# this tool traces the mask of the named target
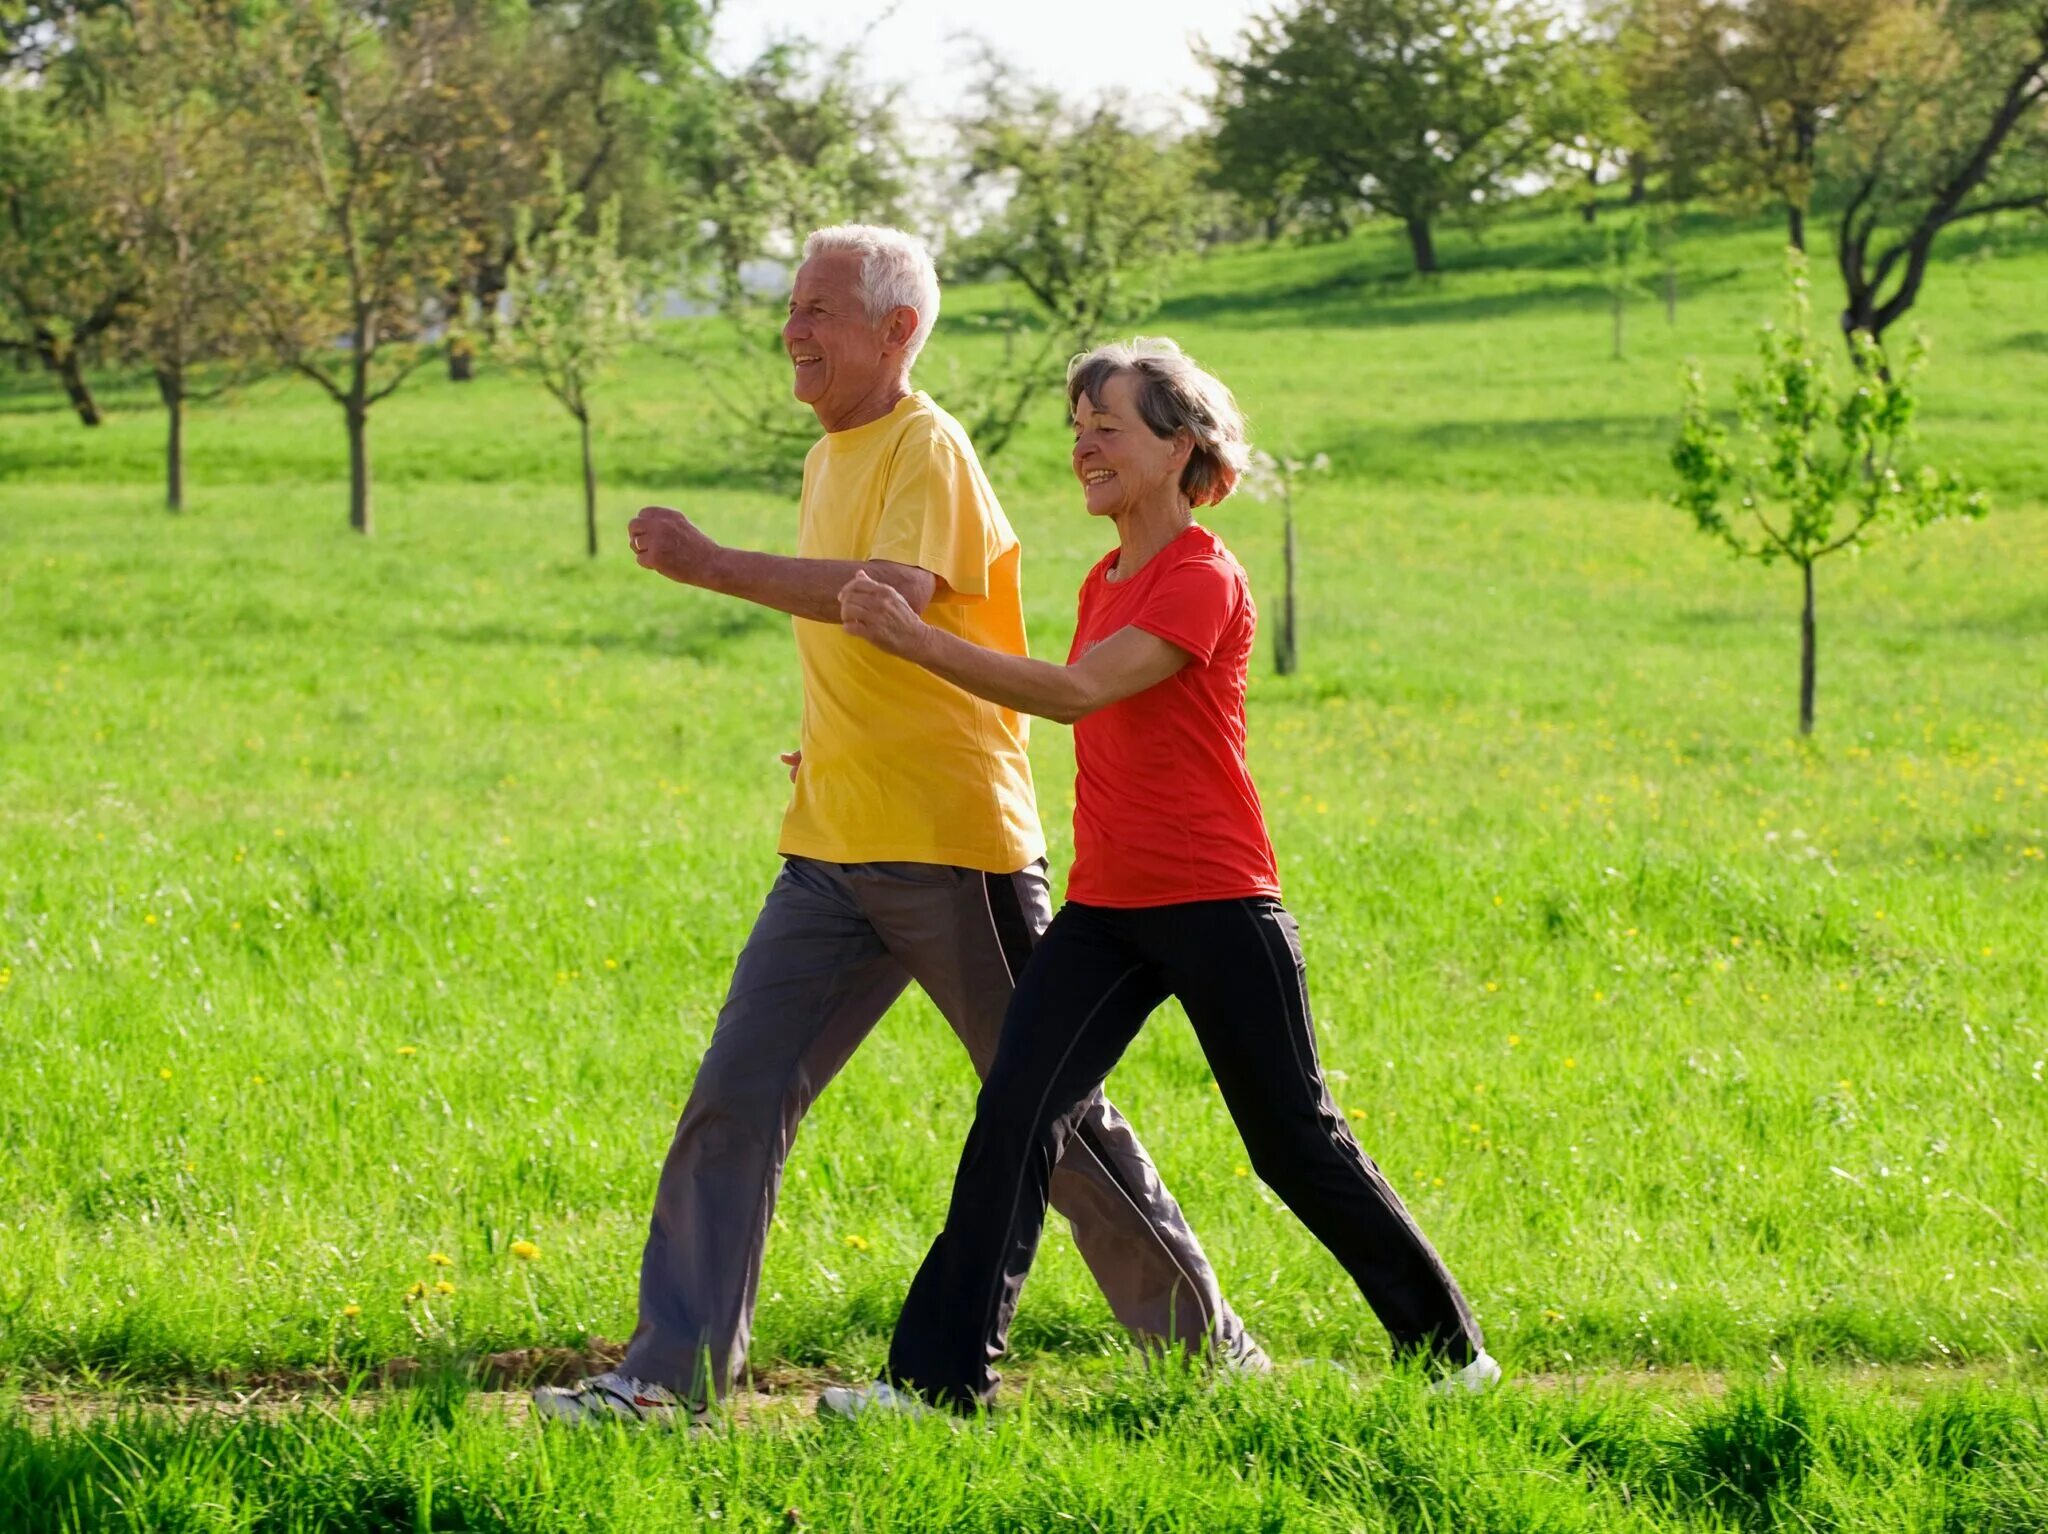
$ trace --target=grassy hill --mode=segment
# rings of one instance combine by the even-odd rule
[[[1682,228],[1675,325],[1646,285],[1614,362],[1596,230],[1544,215],[1444,241],[1444,275],[1406,277],[1398,236],[1216,252],[1189,266],[1155,321],[1233,384],[1267,447],[1335,462],[1303,491],[1303,668],[1253,685],[1253,760],[1305,940],[1325,1059],[1359,1134],[1461,1275],[1498,1355],[1550,1380],[1716,1369],[1756,1387],[1588,1397],[1549,1388],[1448,1409],[1381,1375],[1383,1335],[1341,1273],[1255,1181],[1179,1015],[1162,1012],[1112,1080],[1249,1322],[1277,1357],[1341,1360],[1363,1387],[1296,1374],[1238,1395],[1141,1373],[1062,1231],[1049,1237],[1012,1338],[1035,1405],[957,1452],[941,1427],[730,1435],[684,1455],[558,1445],[535,1460],[456,1388],[350,1424],[91,1424],[52,1438],[0,1406],[0,1507],[22,1528],[91,1527],[121,1499],[194,1526],[426,1527],[451,1483],[466,1526],[537,1527],[578,1512],[625,1527],[684,1526],[714,1506],[751,1527],[810,1496],[818,1527],[1040,1527],[1067,1509],[1107,1526],[1797,1527],[2038,1527],[2047,1123],[2041,933],[2048,925],[2048,440],[2040,428],[2048,241],[1997,228],[1938,267],[1917,319],[1935,341],[1922,445],[1994,490],[1994,516],[1822,568],[1820,733],[1795,740],[1796,580],[1729,562],[1659,500],[1683,357],[1728,380],[1778,299],[1775,228],[1697,217]],[[572,425],[535,386],[491,368],[469,386],[422,375],[376,412],[377,538],[347,532],[340,412],[309,387],[271,380],[192,418],[189,516],[159,510],[160,420],[144,380],[105,380],[111,424],[86,432],[36,376],[0,381],[0,1144],[0,1370],[20,1388],[243,1386],[624,1336],[652,1176],[773,861],[798,695],[785,623],[648,577],[623,554],[623,519],[646,500],[678,505],[726,540],[791,548],[791,498],[738,467],[716,399],[730,343],[683,326],[631,358],[601,407],[606,556],[583,559]],[[756,1321],[754,1364],[776,1378],[872,1371],[907,1279],[939,1219],[974,1083],[943,1023],[908,998],[812,1111],[788,1171]],[[1078,509],[1054,401],[990,470],[1023,537],[1034,647],[1064,648],[1076,582],[1105,539]],[[920,380],[945,404],[986,358],[1003,289],[955,289]],[[1278,600],[1278,511],[1241,497],[1208,517],[1246,561],[1270,623]],[[1052,726],[1032,737],[1043,812],[1063,867],[1072,751]]]

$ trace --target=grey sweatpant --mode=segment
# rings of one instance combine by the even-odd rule
[[[919,983],[956,1032],[981,1077],[993,1061],[1016,975],[1051,914],[1043,863],[1006,875],[921,863],[835,864],[788,857],[747,942],[660,1175],[641,1271],[638,1323],[621,1370],[697,1401],[729,1390],[743,1367],[765,1244],[784,1165],[804,1113],[912,979]],[[1120,1322],[1144,1344],[1239,1358],[1252,1347],[1191,1230],[1126,1121],[1097,1093],[1085,1106],[1051,1182],[1051,1205],[1070,1220],[1077,1246]]]

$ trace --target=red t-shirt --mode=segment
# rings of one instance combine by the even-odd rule
[[[1246,762],[1245,694],[1257,616],[1244,570],[1211,531],[1194,524],[1127,580],[1109,581],[1114,551],[1089,572],[1080,591],[1078,624],[1068,663],[1127,626],[1135,626],[1189,652],[1193,660],[1168,680],[1081,719],[1074,728],[1077,774],[1074,822],[1075,851],[1067,897],[1080,904],[1127,908],[1280,894],[1274,854]]]

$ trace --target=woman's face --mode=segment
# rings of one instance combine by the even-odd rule
[[[1128,373],[1113,374],[1099,389],[1099,406],[1085,392],[1075,401],[1073,468],[1084,489],[1085,504],[1091,515],[1114,517],[1157,496],[1168,487],[1176,487],[1191,446],[1179,436],[1160,439],[1145,422],[1137,408],[1138,380]]]

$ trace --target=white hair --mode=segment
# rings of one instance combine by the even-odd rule
[[[828,252],[853,252],[862,257],[858,291],[869,321],[878,323],[897,307],[910,307],[919,319],[906,348],[905,367],[915,361],[937,320],[940,303],[939,282],[931,256],[922,241],[901,230],[875,225],[847,224],[818,229],[807,236],[802,253],[803,260]]]

